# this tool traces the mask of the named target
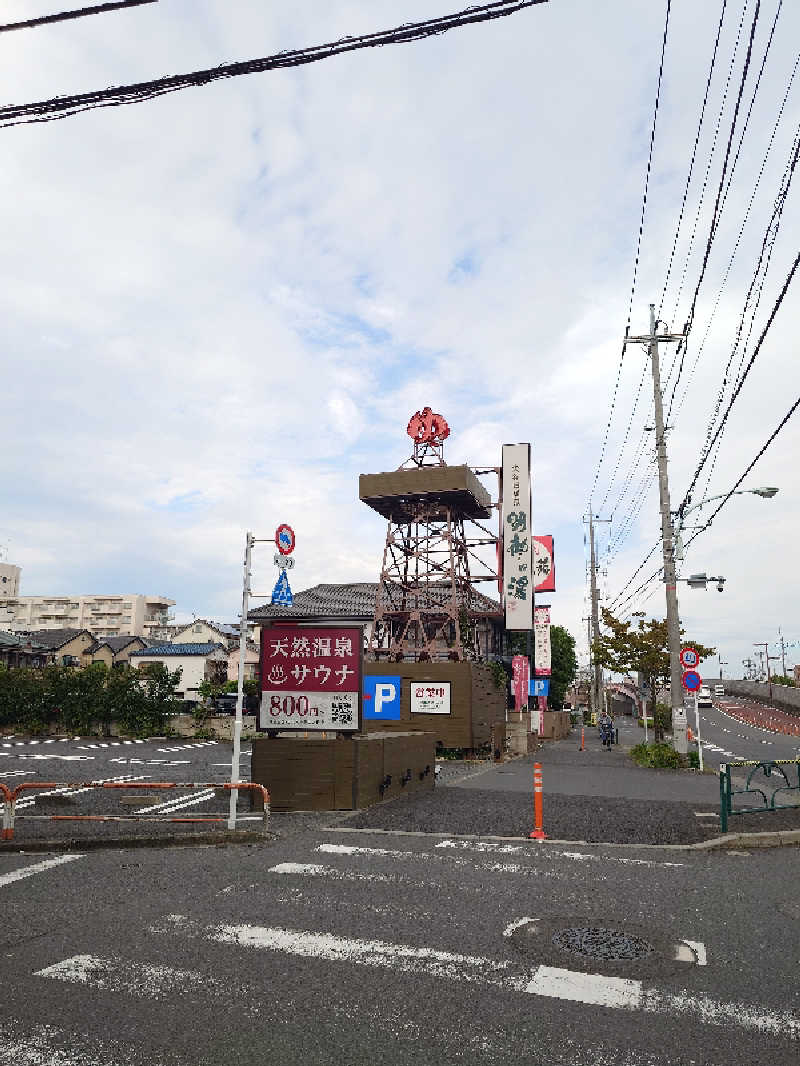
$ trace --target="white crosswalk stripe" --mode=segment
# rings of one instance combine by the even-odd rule
[[[496,989],[513,996],[564,1000],[589,1007],[686,1017],[702,1024],[797,1038],[800,1034],[800,1021],[789,1013],[767,1009],[753,1004],[721,1001],[697,992],[674,993],[636,979],[581,972],[545,965],[533,965],[528,969],[516,958],[495,958],[372,938],[345,936],[327,931],[298,930],[244,923],[201,923],[174,913],[149,928],[150,935],[186,937],[260,953],[362,967],[413,975],[415,979],[462,983]],[[176,987],[196,989],[229,998],[231,986],[201,972],[141,962],[123,957],[74,954],[37,971],[34,976],[79,985],[91,991],[114,992],[157,999]],[[237,1000],[237,1008],[249,1012],[261,996],[255,980]]]

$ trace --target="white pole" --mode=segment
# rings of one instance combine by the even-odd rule
[[[647,700],[643,698],[642,701],[644,717],[644,743],[647,744],[648,742],[648,725],[647,723],[648,719]]]
[[[699,759],[699,768],[702,774],[704,770],[704,765],[702,743],[701,739],[700,724],[699,708],[697,691],[694,692],[694,704],[696,728]]]
[[[240,623],[240,638],[236,713],[235,717],[231,771],[231,783],[235,784],[240,782],[240,758],[244,689],[243,690],[247,638],[247,621],[250,586],[251,552],[254,541],[249,530],[246,534],[246,546],[244,562],[242,608]],[[228,825],[229,830],[236,827],[236,815],[238,795],[238,789],[231,789]]]

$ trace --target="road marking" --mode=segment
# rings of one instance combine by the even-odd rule
[[[149,928],[149,933],[182,935],[240,947],[329,962],[342,962],[428,977],[492,986],[513,993],[561,999],[596,1007],[643,1011],[668,1015],[685,1014],[707,1025],[742,1028],[794,1037],[800,1036],[800,1021],[790,1014],[766,1010],[750,1004],[717,1001],[694,992],[674,993],[646,986],[640,981],[579,972],[541,965],[526,973],[515,972],[511,961],[383,941],[245,924],[204,924],[174,913]],[[209,975],[144,964],[126,959],[76,955],[47,967],[35,974],[88,986],[161,997],[164,992],[187,986],[202,989],[209,983]]]
[[[684,940],[683,943],[685,944],[693,951],[696,958],[696,964],[699,966],[707,966],[707,952],[704,943],[691,940]]]
[[[659,862],[651,860],[621,857],[603,854],[585,853],[577,851],[551,850],[544,852],[538,849],[535,853],[537,859],[555,857],[560,857],[578,861],[606,861],[629,865],[639,865],[649,867],[684,867],[684,863]],[[482,841],[458,840],[445,840],[435,845],[436,849],[456,849],[468,851],[509,853],[522,852],[530,855],[534,854],[530,846],[514,845]]]
[[[614,1008],[639,1008],[642,1003],[642,982],[638,980],[623,979],[597,974],[582,973],[548,966],[540,966],[525,990],[531,994]]]
[[[528,924],[531,924],[539,921],[541,919],[527,917],[523,917],[511,923],[504,929],[503,934],[504,937],[510,937],[516,929]]]
[[[64,787],[45,792],[39,792],[27,799],[17,801],[16,806],[17,810],[33,806],[38,798],[50,796],[67,794],[76,795],[84,793],[88,791],[92,791],[92,787],[77,788]],[[94,782],[93,785],[98,785],[108,782],[131,782],[143,780],[149,775],[140,776],[126,775],[119,775],[108,779],[100,779]]]
[[[28,775],[38,773],[34,770],[11,770],[11,771],[0,772],[0,778],[6,778],[23,775]]]
[[[185,797],[173,797],[169,800],[154,805],[139,809],[138,814],[154,813],[165,814],[204,802],[213,797],[216,791],[215,789],[207,789],[187,798]]]
[[[55,857],[6,874],[0,875],[0,887],[37,874],[66,863],[85,857],[83,854],[66,854],[64,855]]]

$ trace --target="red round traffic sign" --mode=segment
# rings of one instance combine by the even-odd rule
[[[291,554],[295,546],[295,536],[294,532],[290,526],[284,523],[278,526],[275,533],[275,542],[279,552],[283,555],[287,556]]]
[[[686,670],[682,677],[682,684],[685,689],[692,692],[697,691],[702,685],[702,678],[696,670]]]
[[[692,669],[698,665],[699,661],[699,656],[696,650],[690,647],[684,647],[680,653],[680,661],[686,670]]]

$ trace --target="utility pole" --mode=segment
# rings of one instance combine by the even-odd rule
[[[772,678],[770,667],[770,661],[777,661],[781,656],[773,656],[769,655],[769,646],[768,642],[754,643],[754,647],[763,648],[765,651],[756,653],[766,662],[766,668],[769,698],[771,703],[773,695]]]
[[[720,672],[719,676],[721,682],[723,679],[723,669],[722,669],[724,665],[729,665],[728,661],[723,661],[720,654],[718,657],[719,663]]]
[[[597,583],[597,573],[596,550],[594,531],[594,521],[605,522],[611,521],[601,519],[590,511],[589,518],[590,558],[591,621],[590,649],[593,642],[599,641],[600,637],[599,612],[599,591]],[[592,654],[591,659],[593,666],[593,680],[592,684],[593,708],[599,716],[604,707],[603,676],[602,665],[596,661]]]
[[[779,633],[781,649],[782,675],[784,677],[786,677],[785,657],[785,643],[782,634],[781,628],[779,626]]]
[[[650,334],[642,337],[629,337],[628,341],[642,342],[648,344],[653,380],[656,442],[662,534],[663,573],[666,595],[666,614],[670,668],[670,701],[672,713],[675,750],[682,754],[687,754],[688,744],[685,727],[686,715],[683,702],[680,634],[676,579],[675,555],[668,479],[667,456],[658,348],[659,341],[670,342],[682,340],[685,334],[657,334],[657,322],[654,304],[650,304]]]

